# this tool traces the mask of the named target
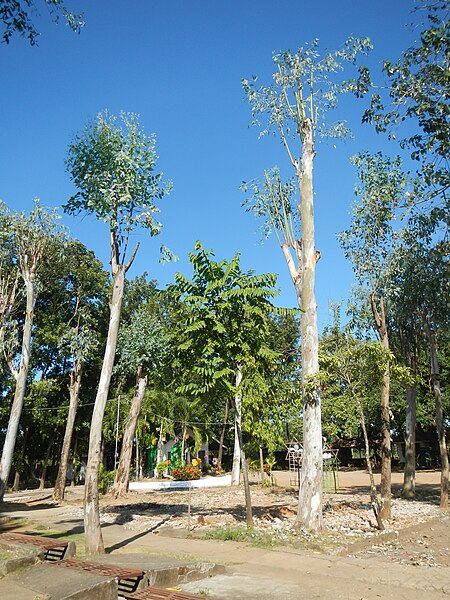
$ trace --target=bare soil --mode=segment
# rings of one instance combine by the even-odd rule
[[[402,473],[393,473],[392,519],[385,522],[385,532],[378,531],[369,501],[367,472],[362,471],[339,472],[340,489],[338,493],[324,494],[324,529],[320,535],[311,534],[296,527],[297,493],[290,485],[289,472],[276,472],[275,477],[277,485],[269,488],[263,487],[254,479],[251,487],[255,529],[253,544],[265,547],[289,547],[315,553],[363,557],[374,561],[385,560],[402,564],[432,567],[450,566],[450,522],[448,513],[439,509],[439,473],[431,471],[417,473],[417,498],[413,502],[400,498]],[[238,539],[239,527],[244,531],[245,519],[245,506],[243,487],[235,488],[219,488],[193,489],[189,491],[131,492],[124,498],[116,500],[107,494],[101,498],[101,523],[120,525],[131,534],[150,532],[167,537],[203,539],[216,535],[223,539]],[[58,520],[75,521],[83,518],[82,488],[67,488],[66,501],[58,508]],[[8,497],[11,508],[26,504],[43,509],[53,507],[48,490],[43,492],[22,492]],[[30,519],[37,517],[36,511],[31,511]],[[245,541],[253,541],[248,536]]]

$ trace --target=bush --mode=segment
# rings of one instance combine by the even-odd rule
[[[216,476],[220,476],[225,474],[225,473],[224,469],[218,466],[210,466],[207,471],[209,475]]]
[[[180,481],[192,480],[196,480],[201,478],[201,471],[198,467],[190,464],[184,466],[175,468],[172,471],[172,475],[175,480]]]
[[[103,464],[100,464],[98,482],[98,489],[100,494],[106,494],[112,486],[114,482],[115,476],[115,471],[105,471]]]
[[[164,474],[167,470],[171,462],[170,460],[165,460],[167,461],[163,461],[157,464],[156,468],[157,472],[159,478],[163,478]]]

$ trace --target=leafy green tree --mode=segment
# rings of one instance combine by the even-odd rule
[[[378,497],[370,460],[370,443],[367,429],[365,412],[364,408],[366,396],[372,385],[379,387],[384,377],[384,372],[389,359],[384,348],[374,342],[358,340],[347,333],[341,331],[335,326],[331,335],[321,345],[322,386],[339,386],[341,395],[349,406],[358,416],[365,443],[365,457],[370,479],[370,488],[371,504],[380,530],[384,529],[382,518],[383,501]]]
[[[360,183],[355,192],[359,200],[354,206],[350,228],[338,236],[347,258],[351,261],[358,282],[365,289],[372,314],[373,326],[380,343],[387,353],[389,349],[389,336],[385,286],[389,257],[395,245],[395,233],[393,222],[399,206],[405,198],[407,179],[402,170],[399,158],[392,160],[380,153],[373,155],[362,153],[352,159],[358,170],[358,176]],[[390,378],[388,363],[384,375],[380,398],[382,444],[381,493],[383,504],[381,517],[390,519],[391,509],[391,442],[389,405],[390,391]]]
[[[235,411],[235,444],[239,449],[245,488],[247,521],[248,527],[253,525],[247,467],[242,434],[242,381],[253,372],[256,365],[273,360],[276,355],[267,345],[268,331],[267,315],[274,310],[269,299],[277,294],[275,288],[276,276],[271,274],[258,275],[241,271],[238,254],[230,261],[214,262],[212,252],[206,251],[198,241],[189,259],[193,267],[193,276],[191,280],[177,272],[174,283],[169,289],[174,301],[174,322],[177,345],[177,364],[183,367],[184,375],[178,388],[179,393],[205,399],[216,397],[224,399],[232,397]]]
[[[3,501],[4,493],[8,482],[14,448],[24,401],[30,361],[32,331],[39,270],[42,263],[42,257],[52,237],[62,236],[62,234],[56,223],[58,216],[55,211],[46,210],[36,201],[33,209],[29,215],[10,213],[10,228],[13,233],[16,256],[15,265],[18,270],[23,281],[26,298],[26,303],[21,344],[18,361],[15,354],[10,355],[9,366],[15,380],[15,390],[7,429],[3,447],[0,468],[0,501]]]
[[[129,259],[127,255],[130,233],[138,227],[146,228],[152,236],[160,233],[161,225],[153,218],[158,209],[154,202],[163,198],[169,188],[162,185],[161,176],[154,172],[156,157],[154,136],[145,136],[136,115],[121,113],[120,120],[106,113],[101,113],[69,146],[67,168],[75,185],[79,190],[68,202],[64,209],[71,214],[88,213],[109,224],[110,237],[111,269],[113,281],[108,334],[100,379],[92,418],[85,488],[85,518],[86,550],[89,554],[104,552],[99,513],[98,478],[100,463],[102,424],[114,362],[124,290],[125,277],[135,257],[139,244],[135,246]]]
[[[429,245],[406,226],[402,232],[402,242],[392,257],[390,263],[390,292],[393,302],[399,314],[417,337],[415,346],[412,345],[413,373],[417,375],[419,354],[419,340],[425,336],[428,342],[431,370],[431,380],[435,401],[435,417],[440,449],[442,473],[441,482],[441,497],[440,504],[444,509],[448,504],[448,458],[439,369],[438,350],[439,335],[445,334],[449,325],[450,288],[448,274],[449,262],[440,244],[434,245],[434,239]]]
[[[348,38],[342,49],[320,55],[317,40],[293,54],[289,51],[274,55],[275,71],[272,85],[258,87],[257,79],[243,80],[243,86],[252,110],[253,124],[259,125],[260,117],[266,121],[261,126],[261,135],[274,131],[280,136],[294,172],[294,179],[287,183],[282,183],[278,170],[267,171],[261,188],[257,183],[253,185],[252,207],[255,213],[266,220],[266,231],[275,230],[291,276],[302,312],[301,322],[303,397],[303,442],[304,452],[299,498],[297,522],[311,530],[319,530],[322,525],[322,437],[318,352],[317,307],[315,297],[315,270],[320,254],[315,247],[314,201],[313,184],[313,163],[316,152],[315,141],[318,132],[337,137],[344,137],[349,133],[343,122],[337,122],[325,132],[324,119],[327,110],[336,106],[339,93],[350,90],[350,85],[338,80],[337,74],[343,70],[346,63],[354,64],[359,53],[366,54],[371,47],[369,39]],[[296,190],[300,196],[299,202],[294,199]],[[298,218],[300,227],[294,227]]]
[[[65,20],[68,26],[75,32],[79,33],[84,25],[83,14],[75,14],[67,9],[64,0],[45,0],[40,3],[33,0],[2,0],[0,7],[0,21],[2,24],[2,30],[1,34],[3,42],[9,44],[12,36],[17,34],[28,39],[31,46],[36,45],[40,34],[37,30],[33,21],[33,17],[37,11],[37,5],[41,4],[44,10],[49,13],[53,21],[58,22],[61,16]]]
[[[121,452],[112,492],[116,498],[128,492],[130,466],[132,450],[137,424],[149,377],[156,378],[158,370],[162,368],[167,348],[167,341],[163,323],[154,312],[143,306],[133,314],[131,322],[121,330],[119,335],[118,350],[119,357],[118,366],[118,371],[133,372],[136,378],[134,394],[123,436]]]
[[[55,328],[59,353],[63,358],[63,372],[68,371],[69,408],[56,481],[53,492],[53,500],[58,501],[63,500],[70,449],[82,382],[83,370],[87,362],[92,358],[99,346],[98,324],[99,316],[99,306],[105,299],[108,278],[99,260],[78,241],[72,239],[68,244],[66,258],[61,266],[64,271],[57,280],[60,288],[59,301],[59,306],[49,313],[53,316],[59,314],[60,321]]]
[[[388,79],[388,89],[378,89],[371,95],[371,106],[365,111],[363,120],[374,124],[378,132],[387,132],[391,139],[399,138],[401,147],[411,150],[411,157],[419,162],[420,177],[424,186],[430,190],[432,195],[441,195],[441,200],[447,201],[441,194],[450,186],[450,175],[448,167],[448,157],[450,149],[450,115],[448,101],[450,90],[450,33],[448,1],[420,0],[416,10],[416,15],[426,14],[426,19],[422,24],[422,29],[415,45],[404,51],[401,59],[396,62],[385,60],[383,64],[383,73]],[[366,70],[365,75],[367,81],[371,78]]]

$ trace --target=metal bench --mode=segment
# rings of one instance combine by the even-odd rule
[[[44,559],[48,561],[60,561],[66,555],[69,545],[74,543],[64,540],[54,539],[38,536],[16,533],[0,533],[0,543],[3,541],[8,543],[19,544],[26,544],[38,547],[45,552]]]
[[[150,586],[136,591],[133,593],[122,595],[127,600],[197,600],[203,596],[201,596],[169,589],[159,588]]]
[[[109,577],[115,577],[118,581],[118,591],[120,595],[135,592],[140,582],[143,577],[144,573],[141,569],[123,567],[109,564],[105,564],[72,558],[55,563],[55,566],[79,570]]]

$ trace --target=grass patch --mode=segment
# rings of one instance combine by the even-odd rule
[[[292,546],[296,536],[292,532],[285,530],[280,530],[273,532],[267,532],[238,525],[236,526],[226,526],[211,529],[205,533],[205,539],[218,539],[224,541],[232,541],[248,543],[255,547],[268,548],[284,545]]]
[[[250,529],[243,525],[236,525],[213,528],[204,533],[204,539],[215,539],[226,541],[244,542],[256,547],[268,549],[282,546],[317,553],[334,553],[334,550],[344,547],[355,541],[355,537],[347,539],[345,535],[330,532],[325,530],[320,534],[309,533],[303,530],[297,530],[289,528],[280,528],[269,531],[257,529]]]
[[[0,520],[0,524],[3,531],[7,531],[11,529],[26,527],[30,525],[30,521],[28,519],[21,517],[11,517],[3,516]]]

